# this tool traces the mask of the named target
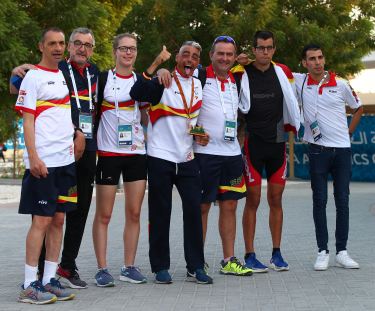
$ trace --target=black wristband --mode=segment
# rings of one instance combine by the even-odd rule
[[[351,138],[352,138],[353,135],[354,134],[349,132],[350,139]]]
[[[74,130],[74,140],[76,137],[76,131],[81,131],[79,132],[83,133],[82,129],[78,127],[75,127]]]

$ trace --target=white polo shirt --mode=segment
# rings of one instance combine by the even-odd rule
[[[194,141],[193,145],[195,153],[200,153],[213,155],[234,156],[241,154],[240,146],[237,137],[237,126],[235,132],[235,140],[232,142],[224,141],[225,119],[215,74],[211,64],[210,66],[206,68],[207,78],[203,89],[202,104],[198,118],[197,124],[203,124],[206,133],[210,135],[210,142],[204,147],[199,145]],[[234,121],[237,125],[238,99],[238,94],[236,82],[231,72],[229,72],[229,77],[232,85],[233,103],[230,89],[228,79],[222,81],[218,78],[220,85],[227,116],[227,120]],[[193,76],[198,76],[198,70],[196,69]]]
[[[303,74],[293,73],[296,82],[297,92],[299,103],[303,105],[303,111],[301,108],[301,113],[303,113],[305,131],[303,139],[307,142],[328,147],[350,148],[350,140],[345,107],[346,103],[353,109],[360,107],[362,103],[350,85],[348,81],[330,72],[330,80],[325,83],[318,89],[318,83],[313,80],[309,74]],[[320,131],[322,136],[319,140],[315,142],[310,129],[310,124],[316,120],[318,121]]]

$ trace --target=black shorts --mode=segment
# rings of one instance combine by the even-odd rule
[[[123,173],[123,182],[131,182],[139,180],[147,180],[147,166],[146,155],[134,154],[136,155],[124,156],[99,156],[96,171],[96,184],[101,185],[118,185],[119,180],[121,172]]]
[[[202,198],[201,203],[206,203],[215,202],[215,200],[237,200],[246,197],[246,188],[244,176],[244,165],[242,155],[232,156],[224,156],[195,153],[195,157],[198,163],[200,170],[200,174],[202,182]]]
[[[40,176],[40,180],[31,174],[29,168],[25,172],[22,182],[21,198],[19,208],[19,214],[29,214],[41,216],[53,217],[56,212],[65,213],[77,209],[77,188],[75,163],[72,163],[66,166],[47,168],[49,173],[46,178]]]
[[[270,143],[257,136],[245,137],[244,153],[245,169],[245,178],[247,187],[261,185],[261,180],[264,166],[268,182],[278,184],[284,184],[285,186],[287,172],[286,153],[286,142],[276,143]]]

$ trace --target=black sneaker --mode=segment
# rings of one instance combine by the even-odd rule
[[[56,272],[55,277],[59,282],[64,284],[72,288],[79,289],[83,289],[88,288],[88,285],[85,281],[81,280],[77,270],[64,270],[59,264],[59,268]]]

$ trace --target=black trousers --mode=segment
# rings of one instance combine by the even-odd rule
[[[175,184],[180,195],[182,201],[184,228],[184,252],[188,270],[204,269],[204,261],[203,231],[200,205],[202,188],[198,164],[195,159],[191,161],[177,164],[166,160],[148,156],[149,204],[149,239],[150,247],[149,254],[152,272],[156,272],[170,268],[170,255],[169,240],[170,224],[172,204],[172,192],[173,184]]]
[[[77,209],[66,213],[65,225],[66,225],[62,252],[61,265],[63,269],[73,270],[77,268],[76,261],[84,232],[85,226],[91,203],[95,173],[96,171],[96,151],[85,151],[76,164],[77,192],[78,199],[77,200]],[[45,250],[45,244],[43,244],[42,252],[39,258],[38,269],[42,274],[44,270]]]

